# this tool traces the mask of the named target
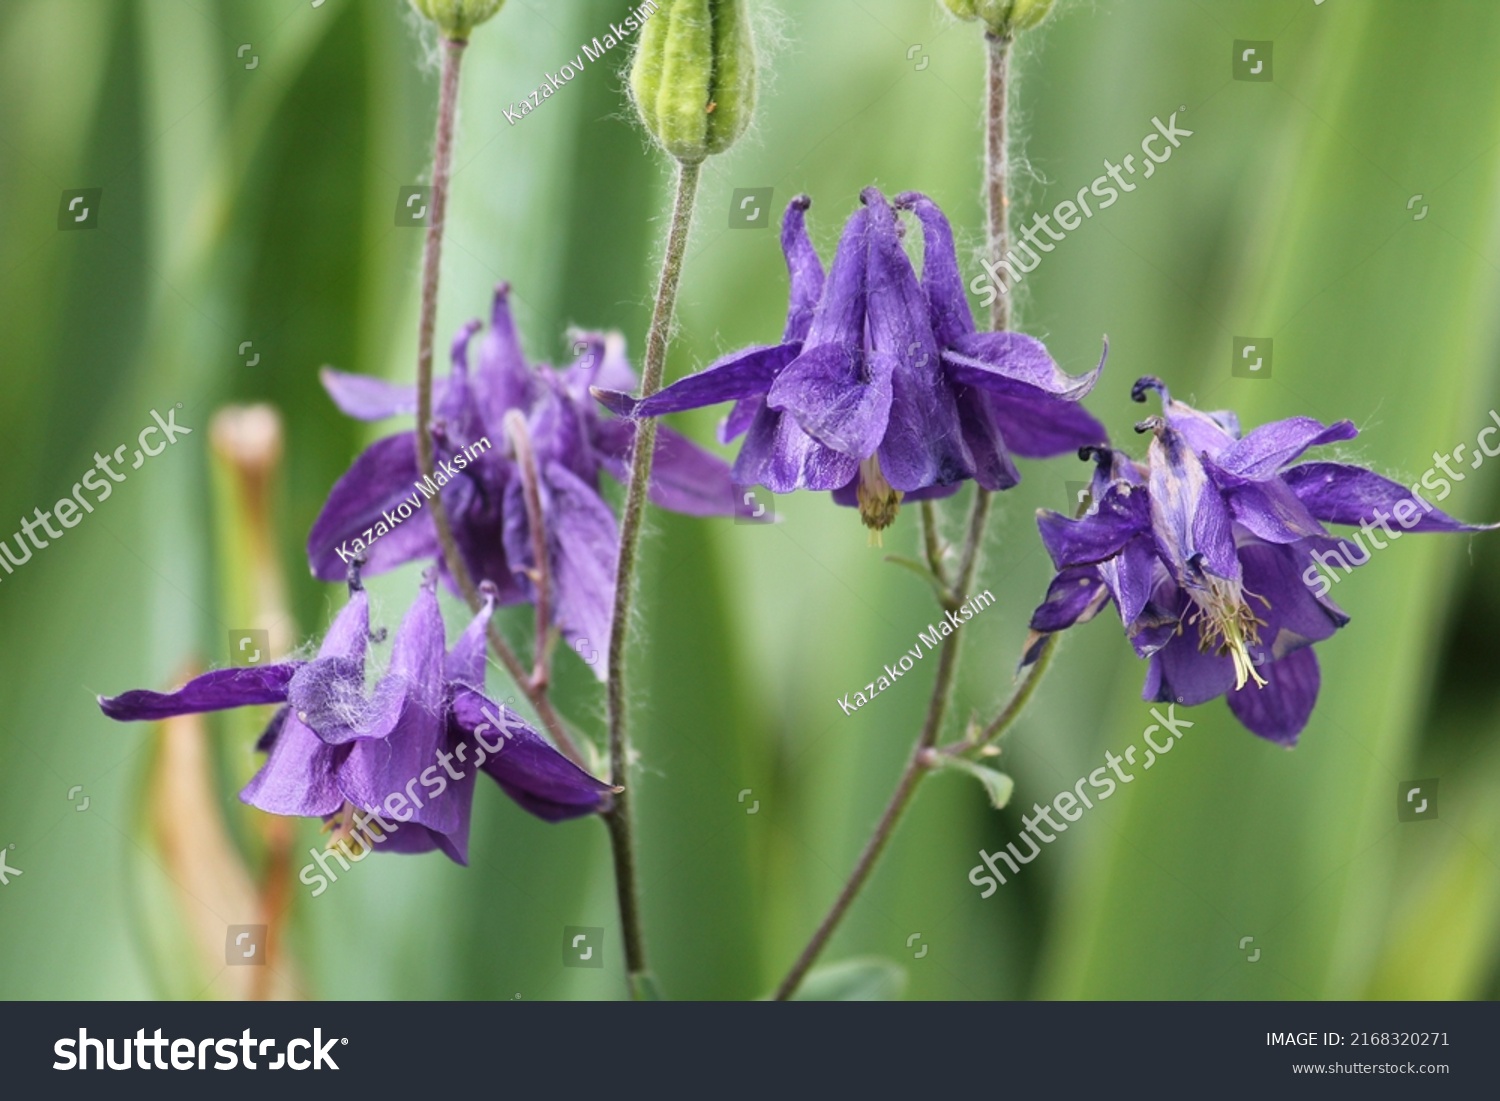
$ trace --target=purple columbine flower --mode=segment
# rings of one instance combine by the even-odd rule
[[[241,800],[271,814],[327,818],[334,831],[333,844],[346,843],[359,827],[391,851],[419,852],[439,849],[460,864],[465,863],[475,774],[482,769],[527,811],[552,822],[608,809],[613,789],[573,764],[513,713],[484,695],[486,627],[495,605],[495,589],[486,583],[484,605],[449,652],[431,571],[394,637],[388,671],[367,692],[365,667],[369,627],[368,597],[352,569],[349,600],[331,626],[315,658],[254,667],[220,669],[203,674],[172,693],[138,690],[98,701],[106,716],[122,721],[146,721],[257,704],[281,704],[257,744],[269,757],[241,793]]]
[[[1405,530],[1458,532],[1484,530],[1455,520],[1412,491],[1363,467],[1337,462],[1296,462],[1308,448],[1354,439],[1358,430],[1346,419],[1330,426],[1302,416],[1266,424],[1242,437],[1233,413],[1204,413],[1170,397],[1164,384],[1150,377],[1139,380],[1131,393],[1138,402],[1156,390],[1163,398],[1164,413],[1137,426],[1153,435],[1144,465],[1106,448],[1083,449],[1097,463],[1088,511],[1078,520],[1043,510],[1038,514],[1043,542],[1059,571],[1030,625],[1041,636],[1090,619],[1111,600],[1138,655],[1149,660],[1144,699],[1193,705],[1225,695],[1234,714],[1251,732],[1283,745],[1294,745],[1309,719],[1321,682],[1314,647],[1350,620],[1328,597],[1331,584],[1318,569],[1353,546],[1328,532],[1323,523],[1361,525],[1366,533],[1395,519]],[[1034,640],[1025,661],[1039,653]]]
[[[1091,389],[1103,365],[1079,379],[1064,375],[1039,341],[1018,332],[977,333],[960,276],[951,228],[938,206],[918,192],[900,195],[894,206],[874,187],[862,192],[863,207],[849,218],[827,276],[805,230],[806,196],[794,199],[783,216],[782,245],[790,275],[790,302],[781,343],[744,349],[640,402],[602,386],[595,392],[609,408],[629,416],[655,416],[731,400],[736,402],[720,431],[723,442],[747,433],[733,471],[736,484],[760,484],[779,494],[799,489],[832,490],[837,503],[859,507],[863,522],[876,533],[893,522],[900,501],[948,496],[970,477],[991,491],[1009,488],[1020,480],[1010,455],[1045,458],[1106,441],[1104,429],[1076,403]],[[902,247],[898,209],[914,211],[926,245],[920,279]]]
[[[489,330],[481,343],[477,371],[469,371],[469,346],[481,323],[469,322],[452,342],[453,373],[435,383],[435,476],[429,481],[418,476],[416,431],[398,433],[372,444],[336,483],[308,538],[308,556],[315,577],[337,581],[356,557],[366,558],[366,572],[379,573],[413,560],[438,559],[444,580],[453,585],[440,558],[435,527],[425,502],[439,492],[452,522],[455,539],[473,578],[493,582],[501,605],[533,601],[533,543],[522,470],[509,440],[507,417],[520,417],[533,449],[553,587],[552,618],[571,648],[601,645],[609,634],[618,543],[616,518],[600,493],[600,471],[624,480],[636,431],[633,421],[601,415],[589,387],[632,388],[636,382],[618,334],[576,333],[574,364],[561,372],[525,361],[508,303],[509,287],[496,289]],[[733,514],[733,486],[726,463],[673,432],[659,432],[650,498],[661,507],[696,516]],[[416,388],[325,369],[321,378],[338,407],[353,417],[372,421],[416,411]],[[594,663],[595,676],[604,677],[603,663]]]

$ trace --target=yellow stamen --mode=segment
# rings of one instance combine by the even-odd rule
[[[894,490],[884,478],[877,455],[873,454],[860,462],[857,489],[857,498],[862,521],[869,530],[869,545],[878,547],[882,545],[881,532],[895,521],[903,495],[901,491]]]
[[[323,825],[323,831],[331,834],[326,849],[339,851],[343,855],[351,859],[360,859],[369,853],[372,844],[385,839],[373,816],[367,816],[367,820],[357,826],[354,820],[358,808],[347,802]]]
[[[1193,591],[1192,596],[1199,609],[1192,621],[1200,621],[1200,650],[1230,657],[1234,665],[1237,691],[1253,680],[1259,688],[1268,683],[1259,673],[1249,648],[1259,644],[1258,628],[1267,624],[1255,616],[1245,596],[1253,596],[1269,608],[1269,602],[1255,594],[1247,594],[1240,584],[1209,577],[1207,591]]]

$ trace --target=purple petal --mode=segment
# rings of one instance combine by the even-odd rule
[[[564,374],[566,391],[572,400],[582,406],[591,403],[590,391],[595,388],[622,391],[632,390],[636,385],[636,378],[626,355],[624,338],[617,332],[573,331],[569,335],[577,354],[573,363]]]
[[[337,768],[338,782],[350,801],[369,810],[384,807],[393,794],[412,792],[426,768],[437,764],[446,738],[444,661],[445,655],[444,625],[434,590],[425,584],[396,634],[389,667],[372,698],[363,729],[357,729],[347,756]],[[459,827],[457,810],[450,801],[435,800],[413,808],[411,820],[449,834]],[[330,732],[310,720],[308,725],[327,742]]]
[[[1101,424],[1079,404],[1047,398],[1033,399],[996,395],[985,395],[991,412],[1011,453],[1028,458],[1049,458],[1075,451],[1084,446],[1104,445],[1108,440],[1108,434]]]
[[[629,464],[635,437],[636,423],[627,416],[594,417],[590,426],[590,444],[599,462],[600,467],[617,481],[626,482],[629,477]]]
[[[1096,499],[1103,496],[1112,483],[1119,482],[1132,485],[1146,485],[1149,477],[1148,469],[1121,450],[1105,446],[1096,446],[1080,450],[1080,456],[1096,463],[1091,480],[1090,495]]]
[[[468,348],[473,335],[482,327],[480,321],[472,320],[461,327],[451,343],[450,352],[453,370],[440,390],[435,383],[435,392],[438,396],[434,409],[434,419],[443,425],[450,439],[460,446],[475,442],[486,435],[487,428],[475,399],[468,368]],[[450,442],[449,451],[455,449]]]
[[[1312,561],[1305,547],[1250,542],[1240,549],[1244,572],[1244,583],[1252,609],[1263,624],[1259,629],[1260,644],[1251,651],[1258,661],[1279,660],[1297,649],[1328,638],[1349,621],[1348,616],[1330,600],[1317,596],[1302,578]]]
[[[1329,462],[1310,462],[1293,467],[1283,473],[1285,482],[1314,516],[1326,522],[1350,525],[1376,524],[1381,522],[1376,513],[1383,513],[1386,520],[1395,517],[1405,530],[1428,532],[1468,532],[1494,529],[1497,525],[1471,525],[1459,521],[1433,506],[1418,493],[1363,467]]]
[[[481,767],[524,809],[546,821],[560,821],[609,808],[613,789],[569,761],[515,714],[478,692],[460,688],[453,702],[454,724],[486,752]]]
[[[1156,391],[1161,395],[1165,419],[1168,425],[1182,435],[1193,452],[1199,455],[1217,456],[1236,441],[1240,435],[1238,418],[1234,413],[1226,411],[1206,413],[1178,400],[1172,398],[1165,383],[1157,377],[1148,376],[1138,379],[1132,388],[1132,399],[1138,402],[1145,402],[1147,392]]]
[[[953,342],[942,355],[948,376],[958,382],[983,388],[993,393],[1031,399],[1048,396],[1069,401],[1078,401],[1093,388],[1103,368],[1108,352],[1107,341],[1096,369],[1082,376],[1069,376],[1060,369],[1041,342],[1023,333],[1007,331],[969,334]]]
[[[792,413],[805,431],[830,448],[863,459],[876,451],[886,433],[892,405],[892,382],[890,372],[895,365],[889,357],[872,362],[870,378],[861,377],[862,356],[857,347],[825,344],[809,347],[780,374],[769,392],[768,403],[772,408]]]
[[[312,572],[320,581],[342,580],[353,557],[364,554],[366,574],[378,574],[409,561],[433,557],[438,551],[435,532],[421,494],[414,487],[418,472],[415,433],[406,432],[380,440],[364,451],[334,486],[308,536],[307,550]],[[408,518],[390,523],[403,502],[410,506]]]
[[[364,660],[341,657],[320,658],[301,668],[289,687],[288,701],[299,720],[329,744],[391,737],[414,705],[434,713],[440,712],[443,686],[444,627],[434,591],[425,584],[396,632],[389,669],[366,698]]]
[[[478,690],[484,690],[488,639],[487,631],[496,603],[493,588],[486,588],[482,608],[474,616],[448,654],[444,669],[444,677],[448,682],[465,684]]]
[[[703,371],[675,382],[649,398],[639,401],[611,391],[599,391],[596,395],[607,408],[623,415],[639,417],[661,415],[766,394],[779,374],[801,351],[796,343],[748,348],[720,359]]]
[[[467,866],[469,803],[464,803],[464,824],[452,837],[414,822],[398,823],[382,812],[384,820],[394,828],[392,832],[375,841],[372,850],[377,853],[389,853],[413,855],[434,851],[441,851],[460,866]],[[473,779],[469,776],[466,781],[472,798]],[[459,782],[446,781],[451,784]]]
[[[524,597],[506,553],[502,535],[507,487],[517,480],[514,466],[496,450],[478,455],[457,481],[450,481],[441,491],[452,522],[455,540],[475,582],[491,581],[498,589],[498,603],[503,605],[519,602]],[[441,574],[450,591],[458,593],[458,587],[440,559]]]
[[[1151,530],[1151,505],[1148,494],[1126,485],[1115,485],[1096,503],[1084,518],[1074,519],[1046,510],[1038,510],[1038,521],[1043,543],[1058,569],[1097,563],[1118,554],[1130,540]]]
[[[1228,703],[1235,716],[1253,733],[1283,746],[1294,746],[1310,718],[1320,687],[1320,668],[1314,652],[1310,647],[1295,652],[1284,658],[1260,667],[1259,671],[1268,683],[1262,687],[1252,682],[1229,694]]]
[[[1327,532],[1286,483],[1279,477],[1262,481],[1232,481],[1224,490],[1233,519],[1260,539],[1279,544],[1293,543],[1305,538],[1328,536]]]
[[[912,503],[928,500],[936,500],[945,499],[958,493],[963,487],[962,483],[954,483],[946,485],[933,485],[906,492],[903,496],[903,502]],[[851,505],[857,507],[858,503],[857,498],[850,501]],[[855,493],[855,485],[851,482],[850,491]]]
[[[974,476],[975,461],[965,444],[965,435],[953,391],[942,378],[922,379],[923,370],[909,359],[898,360],[892,375],[892,401],[886,433],[877,451],[883,475],[893,488],[908,493],[925,487],[951,485]]]
[[[812,203],[806,195],[799,195],[789,204],[784,215],[781,232],[781,243],[790,278],[789,301],[783,343],[801,342],[811,327],[815,308],[823,289],[825,278],[823,266],[809,238],[805,224],[805,212]]]
[[[496,288],[493,300],[490,328],[481,344],[479,367],[473,382],[475,397],[484,423],[496,428],[501,424],[505,412],[513,408],[528,408],[533,398],[534,377],[525,360],[509,305],[510,285],[502,282]]]
[[[636,375],[628,360],[625,338],[618,332],[605,333],[603,356],[589,385],[613,389],[631,390],[637,385]],[[586,395],[586,391],[579,393],[578,400],[582,401]]]
[[[740,435],[747,431],[757,415],[766,407],[764,395],[758,395],[745,398],[738,399],[720,424],[718,431],[719,443],[728,444]]]
[[[411,385],[397,384],[373,377],[345,373],[326,367],[319,372],[320,380],[337,407],[347,415],[361,420],[375,421],[398,415],[414,414],[417,407],[416,388]]]
[[[281,815],[319,817],[332,814],[343,806],[345,798],[335,779],[336,764],[347,752],[347,748],[329,746],[297,719],[295,715],[288,713],[276,735],[265,763],[239,794],[242,801],[268,813]]]
[[[1001,491],[1019,484],[1020,475],[1010,457],[1008,436],[1001,431],[987,394],[972,387],[954,386],[962,437],[972,459],[974,480],[983,488],[992,491]]]
[[[658,430],[650,484],[650,500],[658,506],[682,514],[702,517],[732,515],[735,511],[734,484],[728,463],[663,425]]]
[[[413,854],[439,850],[460,865],[466,866],[474,786],[484,754],[481,748],[458,725],[449,713],[446,719],[441,752],[403,786],[388,791],[381,806],[368,807],[382,818],[368,829],[371,834],[379,832],[372,851]],[[423,822],[441,822],[440,828]]]
[[[545,376],[541,392],[528,419],[527,426],[537,463],[557,462],[568,467],[573,473],[588,484],[597,484],[598,460],[593,451],[589,419],[594,417],[590,406],[581,406],[570,399],[561,378],[553,373]]]
[[[243,706],[285,702],[287,695],[287,686],[303,662],[287,662],[261,666],[212,670],[194,678],[174,692],[166,693],[135,689],[114,697],[98,697],[99,706],[106,716],[119,721],[154,721],[182,715],[221,710]]]
[[[479,749],[450,718],[446,720],[441,755],[433,754],[419,773],[414,773],[403,786],[387,791],[384,798],[388,806],[373,808],[394,828],[374,847],[377,852],[419,853],[439,849],[460,865],[466,865],[473,795],[481,757]],[[400,793],[401,800],[392,801],[391,796]]]
[[[921,224],[924,244],[923,251],[922,287],[928,306],[933,330],[939,345],[950,346],[976,328],[965,293],[951,227],[939,207],[926,196],[916,192],[906,192],[895,200],[898,207],[912,209]]]
[[[1107,603],[1109,595],[1095,566],[1067,568],[1058,573],[1050,585],[1045,600],[1034,612],[1029,626],[1034,631],[1050,633],[1060,631],[1089,620]]]
[[[1148,604],[1166,579],[1166,572],[1157,555],[1154,538],[1144,533],[1131,537],[1118,554],[1098,564],[1097,569],[1119,609],[1122,621],[1128,628],[1133,627],[1145,612]]]
[[[291,681],[307,663],[296,661],[262,666],[213,670],[189,681],[183,688],[169,694],[137,690],[111,698],[98,698],[104,714],[121,721],[147,721],[241,706],[286,702]],[[363,663],[368,636],[368,594],[362,589],[355,590],[333,621],[319,649],[319,659],[340,658]],[[274,735],[275,719],[266,735]]]
[[[1224,471],[1244,478],[1263,479],[1272,476],[1309,448],[1354,439],[1358,434],[1353,422],[1346,420],[1327,426],[1312,418],[1295,417],[1262,425],[1218,455],[1214,461]]]
[[[885,432],[891,400],[890,362],[867,364],[865,356],[867,287],[871,217],[869,209],[861,208],[848,219],[806,341],[798,357],[783,369],[767,394],[771,408],[792,412],[803,429],[828,446],[863,459],[874,452]]]
[[[1160,702],[1174,702],[1188,706],[1193,706],[1223,695],[1234,689],[1236,677],[1232,658],[1200,649],[1199,627],[1190,623],[1150,657],[1151,668],[1143,698]]]
[[[346,603],[330,626],[318,650],[318,658],[343,658],[364,663],[369,641],[369,595],[362,587],[351,592]]]
[[[833,262],[804,344],[808,346],[829,343],[838,344],[854,349],[863,347],[864,338],[870,227],[870,211],[862,207],[854,212],[846,222]]]
[[[609,638],[618,550],[618,531],[614,514],[597,492],[559,464],[550,464],[543,470],[544,514],[548,528],[555,609],[553,618],[569,647],[586,660],[592,652],[597,655],[590,665],[596,677],[603,681],[606,670],[602,657]]]
[[[856,475],[859,461],[856,457],[828,448],[803,431],[791,414],[780,412],[762,404],[761,409],[756,413],[732,470],[732,481],[739,486],[761,485],[776,493],[789,493],[797,489],[830,490],[849,483]]]
[[[1179,579],[1193,578],[1203,568],[1221,578],[1235,580],[1241,576],[1229,512],[1216,486],[1208,478],[1200,460],[1180,433],[1161,423],[1148,449],[1149,481],[1152,521],[1158,544]]]
[[[288,700],[299,721],[331,745],[345,743],[379,729],[379,736],[387,734],[400,714],[402,693],[387,681],[381,681],[372,699],[365,698],[365,661],[331,657],[311,661],[300,669],[288,687]]]
[[[933,335],[927,301],[901,245],[897,217],[878,191],[871,188],[864,193],[870,212],[867,336],[871,375],[890,375],[892,395],[887,426],[878,451],[883,474],[894,489],[909,491],[932,485],[948,485],[973,475],[973,459],[964,445],[954,393],[943,377],[937,341]]]
[[[606,334],[596,331],[570,330],[568,334],[575,356],[573,361],[562,373],[563,385],[569,399],[583,405],[591,402],[590,390],[599,384],[598,376],[606,354]],[[623,388],[628,390],[634,386],[635,382],[633,375]]]

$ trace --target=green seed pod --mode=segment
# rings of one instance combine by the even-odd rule
[[[684,163],[696,163],[731,146],[749,124],[755,97],[755,55],[753,38],[742,0],[660,0],[656,11],[646,22],[631,70],[630,83],[635,106],[648,130],[666,151]]]
[[[466,40],[474,27],[486,21],[496,14],[504,4],[505,0],[411,0],[413,8],[426,18],[437,24],[445,38],[457,41]]]
[[[1017,32],[1027,30],[1039,24],[1049,14],[1054,0],[944,0],[945,4],[954,15],[966,20],[983,20],[990,32],[1001,37],[1011,37]]]

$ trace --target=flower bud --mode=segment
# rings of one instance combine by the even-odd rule
[[[486,21],[496,14],[504,4],[505,0],[411,0],[413,8],[437,25],[446,38],[457,41],[466,40],[474,27]]]
[[[637,109],[648,130],[667,152],[685,163],[694,163],[728,148],[747,127],[753,109],[755,90],[755,53],[751,31],[742,0],[661,0],[656,13],[646,22],[631,71],[630,84]]]
[[[944,0],[945,4],[952,13],[963,20],[983,20],[991,33],[1001,37],[1009,37],[1020,31],[1028,30],[1041,22],[1049,14],[1054,0]]]

